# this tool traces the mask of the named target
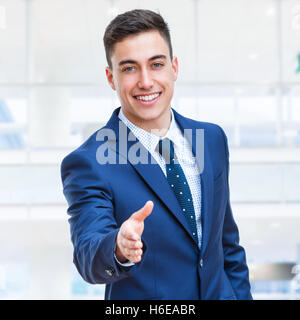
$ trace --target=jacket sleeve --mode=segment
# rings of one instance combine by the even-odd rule
[[[73,261],[83,279],[92,284],[99,283],[103,283],[108,284],[122,279],[128,277],[130,273],[137,266],[123,267],[117,263],[114,257],[114,251],[117,234],[119,230],[114,217],[114,209],[113,198],[109,182],[105,180],[99,172],[101,167],[94,168],[93,163],[88,157],[82,153],[72,153],[63,160],[61,167],[61,174],[63,186],[63,191],[69,206],[68,210],[71,235],[71,239],[74,247]]]
[[[224,220],[222,241],[223,245],[224,259],[224,269],[229,280],[235,293],[237,299],[245,300],[252,299],[250,288],[249,277],[249,273],[246,261],[246,256],[244,248],[239,244],[239,233],[238,228],[234,220],[231,208],[230,202],[229,183],[228,179],[229,175],[229,154],[227,140],[225,133],[222,131],[224,141],[226,158],[226,182],[227,202],[225,216]]]

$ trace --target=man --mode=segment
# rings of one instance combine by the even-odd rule
[[[228,154],[227,141],[223,130],[216,125],[195,121],[179,115],[170,105],[178,70],[178,60],[173,55],[168,26],[160,15],[148,10],[133,10],[117,16],[107,27],[104,38],[107,61],[106,75],[110,85],[117,93],[121,102],[121,108],[116,109],[105,127],[96,132],[81,146],[64,159],[61,170],[65,196],[68,202],[72,240],[74,247],[74,262],[81,276],[89,283],[106,283],[105,299],[251,299],[249,280],[244,249],[239,245],[239,234],[230,209],[228,179]]]

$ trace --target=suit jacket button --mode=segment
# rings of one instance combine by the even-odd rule
[[[201,259],[199,264],[200,264],[201,269],[203,266],[203,259]]]
[[[114,270],[112,269],[106,269],[105,272],[107,275],[112,276],[113,276],[114,272]]]

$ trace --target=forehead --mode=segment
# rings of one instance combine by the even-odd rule
[[[113,53],[111,57],[113,64],[118,62],[124,59],[130,59],[138,61],[146,60],[153,56],[158,55],[162,55],[169,56],[169,48],[167,43],[157,30],[144,32],[134,35],[129,36],[121,41],[116,43],[114,47]]]

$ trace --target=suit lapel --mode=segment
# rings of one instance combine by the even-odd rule
[[[148,165],[138,164],[133,166],[134,168],[142,178],[145,182],[153,191],[175,217],[184,228],[193,240],[192,234],[190,228],[186,219],[182,213],[182,210],[175,195],[173,191],[170,187],[166,178],[159,165],[157,164],[150,164]]]
[[[144,147],[141,143],[139,147],[142,152],[148,155],[147,163],[145,164],[141,163],[133,164],[128,156],[128,152],[130,149],[138,140],[129,142],[127,138],[130,131],[118,117],[119,109],[116,109],[113,114],[106,127],[114,130],[116,138],[109,146],[111,149],[119,155],[119,162],[122,157],[123,164],[127,159],[128,161],[144,181],[153,191],[156,195],[164,204],[184,228],[194,242],[195,241],[187,221],[183,214],[177,199],[173,191],[170,187],[165,176],[160,167],[157,163]],[[120,147],[120,142],[121,140],[127,143],[127,147]],[[121,132],[126,135],[126,140],[124,137],[120,137],[119,132]],[[120,131],[120,124],[122,128]]]

